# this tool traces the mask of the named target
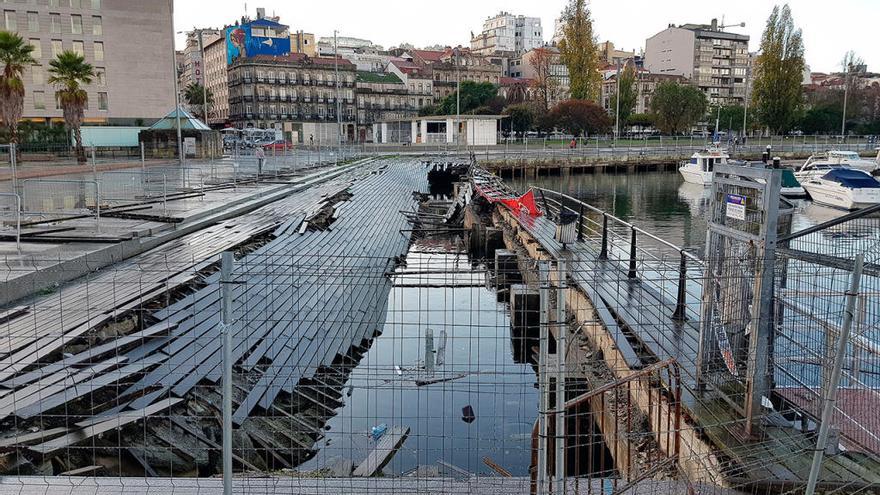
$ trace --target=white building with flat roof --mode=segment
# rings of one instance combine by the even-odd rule
[[[484,22],[482,32],[478,35],[472,36],[471,45],[471,51],[481,55],[490,55],[497,52],[506,52],[523,53],[544,45],[543,32],[540,18],[511,14],[507,12],[502,12],[497,15],[489,18]]]

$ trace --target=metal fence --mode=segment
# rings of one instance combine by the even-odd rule
[[[22,213],[26,215],[33,215],[49,219],[59,219],[75,217],[94,217],[97,225],[100,229],[101,189],[100,182],[92,180],[26,179],[21,182],[21,195]]]

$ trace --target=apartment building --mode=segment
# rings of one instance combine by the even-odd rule
[[[561,60],[561,56],[558,48],[553,46],[547,46],[531,50],[510,61],[509,77],[519,79],[524,79],[539,83],[541,78],[538,72],[539,59],[547,56],[548,70],[548,103],[550,107],[570,97],[570,77],[568,68]]]
[[[671,25],[666,29],[647,39],[643,66],[652,73],[683,76],[700,89],[705,92],[712,105],[742,105],[745,100],[747,82],[746,78],[749,71],[750,59],[748,48],[750,36],[723,31],[724,26],[719,25],[717,19],[713,19],[710,24],[685,24],[678,27]]]
[[[645,70],[638,70],[636,74],[635,90],[637,95],[635,108],[633,109],[633,113],[649,113],[652,96],[658,84],[667,81],[671,81],[684,84],[688,81],[682,76],[667,74],[661,74],[651,73]],[[613,114],[616,110],[612,106],[612,98],[617,92],[617,76],[616,71],[603,79],[600,101],[604,109]],[[625,69],[621,68],[621,73]]]
[[[35,48],[32,54],[38,64],[28,68],[24,79],[26,92],[23,117],[34,121],[63,122],[62,111],[55,98],[55,88],[48,84],[49,62],[62,51],[69,50],[82,54],[95,68],[96,76],[92,84],[85,86],[90,100],[84,116],[85,123],[136,124],[149,124],[163,117],[175,104],[174,86],[175,56],[173,45],[172,15],[170,2],[145,2],[137,0],[1,0],[0,29],[16,32]]]
[[[229,120],[237,128],[281,129],[287,138],[302,143],[327,144],[336,142],[337,130],[337,105],[336,66],[339,73],[339,104],[344,140],[350,142],[356,140],[356,107],[355,102],[356,70],[354,65],[347,60],[307,56],[303,54],[293,53],[279,56],[261,55],[237,58],[228,68],[229,102]]]
[[[373,131],[375,123],[379,122],[396,120],[407,121],[418,115],[419,108],[416,97],[410,93],[405,82],[394,73],[378,73],[366,71],[359,71],[357,75],[356,90],[358,138],[361,142],[374,141]],[[430,101],[430,92],[427,99]]]
[[[489,18],[484,22],[482,33],[471,38],[471,50],[475,53],[481,55],[490,55],[497,52],[503,52],[522,53],[543,45],[543,31],[540,18],[511,14],[507,12],[502,12],[497,15]]]
[[[430,65],[430,70],[433,80],[435,101],[439,101],[456,91],[458,81],[486,82],[498,85],[504,74],[504,66],[497,64],[493,64],[488,57],[484,57],[466,48],[447,49],[438,61]]]
[[[213,103],[210,107],[208,124],[212,126],[221,126],[227,123],[229,119],[229,94],[227,70],[227,50],[225,38],[221,37],[206,45],[204,57],[205,86],[213,98]]]

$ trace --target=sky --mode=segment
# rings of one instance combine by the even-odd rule
[[[406,42],[419,47],[438,44],[468,46],[471,32],[480,33],[484,20],[503,10],[515,14],[541,18],[546,41],[552,37],[554,22],[568,0],[444,0],[436,3],[416,0],[386,0],[369,2],[361,0],[175,0],[175,31],[189,30],[195,27],[220,27],[232,23],[247,11],[254,18],[257,7],[265,7],[268,15],[277,14],[291,29],[314,33],[317,37],[332,36],[334,29],[341,35],[368,39],[387,48]],[[617,48],[637,51],[643,47],[647,38],[666,28],[668,24],[709,23],[712,18],[724,19],[725,24],[737,25],[728,31],[751,35],[750,50],[757,52],[765,22],[775,3],[767,0],[739,0],[732,2],[696,0],[590,0],[596,34],[600,41],[612,41]],[[865,60],[869,70],[880,72],[880,51],[876,34],[876,22],[880,15],[880,0],[790,0],[795,25],[803,30],[807,63],[814,72],[840,71],[840,63],[847,50],[853,50]],[[183,36],[178,34],[178,46],[182,46]]]

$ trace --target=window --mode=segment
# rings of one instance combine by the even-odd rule
[[[34,50],[30,53],[35,60],[41,60],[42,56],[41,44],[40,39],[29,39],[30,43]]]
[[[41,110],[45,109],[45,91],[33,91],[33,104],[35,109]]]
[[[96,36],[101,36],[103,33],[102,17],[98,16],[92,16],[92,34]]]
[[[73,8],[82,8],[82,0],[70,0],[70,7]]]
[[[104,50],[104,44],[101,42],[94,42],[94,60],[97,62],[104,61],[105,57]]]
[[[16,32],[17,30],[17,19],[16,12],[9,10],[4,11],[5,25],[7,31]]]
[[[50,32],[54,34],[61,34],[61,15],[57,13],[50,13]]]
[[[84,42],[82,41],[73,41],[72,44],[72,50],[73,52],[78,54],[79,55],[84,56]]]
[[[60,0],[49,0],[49,6],[52,7],[60,7]]]
[[[95,82],[98,87],[106,87],[106,73],[104,68],[95,68]]]
[[[41,67],[37,66],[33,66],[31,69],[32,81],[34,85],[44,85],[44,74]]]
[[[91,8],[94,10],[100,10],[101,8],[101,0],[91,0]]]
[[[39,16],[37,12],[27,12],[28,20],[28,28],[29,32],[39,32]]]
[[[57,58],[57,56],[63,52],[63,44],[61,40],[53,40],[51,41],[52,47],[52,56],[53,58]]]
[[[82,15],[71,15],[71,34],[82,34],[83,30],[82,19]]]
[[[104,92],[99,92],[98,95],[98,100],[99,110],[106,111],[108,110],[108,93]]]

